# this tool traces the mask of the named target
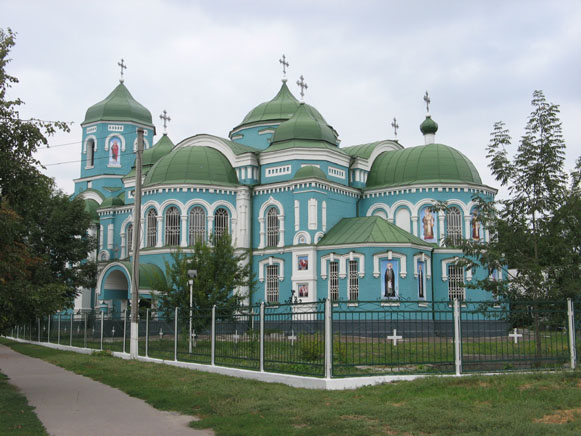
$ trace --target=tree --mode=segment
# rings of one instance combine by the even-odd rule
[[[86,261],[87,255],[94,247],[94,241],[88,238],[86,231],[91,222],[80,200],[71,200],[56,188],[53,180],[43,175],[38,168],[40,164],[34,157],[34,153],[40,146],[48,144],[48,137],[58,129],[69,130],[65,123],[20,119],[17,108],[24,103],[19,99],[9,100],[6,91],[19,80],[6,73],[9,52],[14,43],[14,34],[10,29],[6,32],[0,29],[0,332],[14,324],[32,321],[36,318],[70,306],[79,286],[87,285],[94,281],[96,270],[95,264]]]
[[[194,316],[199,315],[207,316],[207,312],[214,305],[219,306],[223,314],[233,313],[248,296],[234,292],[241,287],[251,289],[253,285],[249,264],[246,260],[248,253],[236,254],[231,242],[231,238],[228,234],[217,237],[212,237],[209,244],[197,242],[194,247],[193,252],[190,256],[179,250],[172,253],[172,258],[170,262],[165,261],[165,269],[166,281],[157,286],[157,290],[161,291],[159,299],[161,310],[170,311],[177,307],[184,311],[189,311],[189,297],[188,270],[197,270],[197,275],[193,283],[193,306]]]

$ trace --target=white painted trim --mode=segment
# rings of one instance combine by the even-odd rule
[[[223,154],[229,161],[233,167],[238,167],[247,165],[258,166],[258,162],[255,155],[251,152],[244,153],[241,155],[236,155],[232,150],[229,145],[226,144],[223,139],[215,136],[204,134],[200,134],[189,138],[184,139],[175,146],[174,149],[197,146],[213,148]]]
[[[430,256],[423,253],[419,254],[415,254],[413,259],[414,261],[414,277],[417,278],[418,276],[417,270],[418,265],[418,261],[424,261],[426,264],[426,272],[425,270],[426,279],[431,279],[431,258]]]
[[[121,152],[125,152],[125,139],[124,135],[118,132],[115,132],[108,135],[105,140],[104,149],[106,151],[110,150],[109,149],[108,145],[111,138],[116,137],[120,138],[121,142]]]
[[[374,212],[379,209],[384,211],[386,215],[387,218],[391,217],[391,213],[390,215],[391,210],[390,206],[384,203],[374,203],[367,211],[366,216],[374,216]]]
[[[314,242],[316,245],[325,234],[325,232],[319,231],[320,232],[316,232],[314,236]]]
[[[258,262],[259,268],[259,283],[263,283],[265,279],[265,275],[264,270],[267,265],[279,264],[279,280],[281,283],[284,279],[284,259],[276,258],[271,256]]]
[[[447,268],[449,264],[453,264],[457,262],[459,258],[457,255],[456,257],[443,259],[441,261],[441,279],[444,283],[448,281]]]
[[[293,245],[310,245],[311,243],[311,237],[309,233],[305,231],[300,231],[296,233],[293,239]],[[306,241],[305,244],[299,244],[299,238],[302,236],[304,236]]]
[[[405,279],[407,275],[407,257],[406,255],[389,250],[388,252],[377,253],[373,255],[373,274],[374,278],[379,278],[381,273],[380,268],[380,260],[385,259],[391,260],[394,258],[399,259],[400,263],[400,278]]]
[[[77,196],[82,199],[87,199],[93,200],[100,204],[102,203],[103,199],[100,195],[93,191],[84,191]]]
[[[288,161],[305,160],[310,161],[326,161],[333,164],[349,167],[351,157],[341,152],[337,147],[337,151],[325,149],[310,149],[306,150],[301,148],[293,148],[291,149],[280,150],[272,152],[267,149],[262,152],[259,157],[260,165],[263,165]]]

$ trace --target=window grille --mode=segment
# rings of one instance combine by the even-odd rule
[[[268,303],[279,303],[279,265],[266,265],[266,295]]]
[[[349,300],[354,301],[358,300],[359,294],[359,285],[358,266],[358,262],[355,260],[350,260],[349,263]]]
[[[204,210],[202,207],[196,206],[190,210],[189,219],[189,237],[190,245],[193,245],[198,242],[205,242],[206,236],[206,215]]]
[[[227,210],[223,208],[220,208],[216,210],[214,217],[214,232],[217,238],[228,232],[228,222],[229,216]]]
[[[461,214],[458,208],[452,206],[447,212],[447,236],[451,239],[451,243],[453,246],[457,245],[460,241],[462,237],[462,231]]]
[[[451,300],[458,299],[463,302],[465,298],[464,277],[463,267],[454,265],[448,265],[448,279],[449,299]]]
[[[274,247],[278,245],[279,239],[279,223],[278,212],[276,208],[273,207],[268,210],[267,215],[267,247]]]
[[[329,263],[329,296],[332,301],[337,301],[339,298],[339,290],[338,267],[338,261],[334,261]]]
[[[132,250],[133,229],[133,224],[128,224],[126,232],[126,238],[127,236],[126,242],[127,252],[127,256],[129,256]]]
[[[157,239],[157,214],[155,209],[150,209],[147,215],[147,247],[155,247]]]
[[[180,213],[177,208],[172,206],[168,209],[166,213],[165,228],[165,246],[178,246],[180,243]]]

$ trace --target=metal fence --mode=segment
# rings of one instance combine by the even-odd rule
[[[581,302],[574,305],[571,300],[556,302],[455,302],[334,302],[323,300],[319,302],[252,306],[233,309],[215,307],[205,310],[145,311],[139,321],[139,356],[268,372],[327,377],[409,374],[431,374],[574,368],[581,349]],[[25,325],[15,326],[10,334],[14,337],[39,342],[48,342],[76,347],[123,352],[129,352],[130,312],[117,313],[77,314],[60,313]]]

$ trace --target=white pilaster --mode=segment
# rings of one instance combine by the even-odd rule
[[[188,232],[187,223],[188,216],[186,215],[182,215],[181,218],[180,236],[181,236],[180,246],[182,247],[186,247],[187,245],[187,236]]]
[[[156,217],[157,231],[157,236],[156,247],[162,247],[162,242],[163,222],[163,216],[158,216]]]

